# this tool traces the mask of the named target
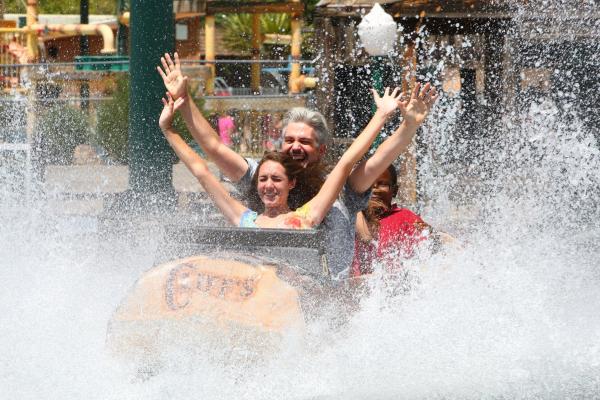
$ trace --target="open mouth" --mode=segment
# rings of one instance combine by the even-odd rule
[[[304,161],[306,158],[306,153],[305,153],[302,151],[294,151],[290,152],[290,155],[294,160],[299,161]]]
[[[277,193],[263,193],[263,199],[267,201],[272,201],[276,199],[278,195]]]

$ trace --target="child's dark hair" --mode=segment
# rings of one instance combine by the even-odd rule
[[[364,217],[371,232],[377,232],[379,227],[379,221],[384,214],[389,211],[389,205],[383,203],[372,197],[371,198],[368,203],[367,208],[363,212]],[[398,183],[397,172],[393,164],[390,164],[387,169],[387,170],[390,175],[391,184],[390,189],[395,196],[398,189]]]

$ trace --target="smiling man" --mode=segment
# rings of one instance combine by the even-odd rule
[[[305,166],[310,163],[319,161],[325,154],[327,134],[327,127],[321,114],[309,110],[304,108],[296,108],[289,111],[286,115],[283,121],[284,125],[281,152],[288,153],[291,157],[300,162]]]
[[[410,97],[398,105],[404,119],[395,132],[381,144],[373,156],[359,163],[351,173],[341,194],[322,224],[325,233],[327,262],[333,278],[346,277],[353,258],[356,213],[367,206],[372,183],[410,144],[418,128],[422,124],[437,98],[436,90],[427,84],[423,88],[417,83]],[[221,171],[243,194],[251,184],[252,178],[257,168],[257,161],[243,157],[222,143],[215,131],[192,101],[186,101],[180,111],[192,136]],[[286,153],[306,166],[321,161],[325,155],[331,140],[325,119],[319,112],[300,107],[291,109],[284,117],[282,133],[283,139],[280,151]],[[157,67],[167,90],[174,99],[187,96],[187,77],[182,75],[177,52],[173,61],[167,53],[161,60],[162,67]]]

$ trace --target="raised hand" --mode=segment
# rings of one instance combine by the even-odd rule
[[[428,83],[422,88],[420,83],[416,83],[409,99],[405,101],[400,102],[399,107],[405,122],[411,125],[419,126],[424,121],[436,100],[437,100],[439,96],[435,88]]]
[[[159,126],[163,132],[165,132],[170,129],[171,129],[175,113],[181,106],[185,101],[185,97],[181,97],[176,100],[172,100],[174,99],[168,91],[166,94],[166,99],[162,97],[162,102],[164,107],[159,118]]]
[[[375,89],[371,89],[377,109],[380,112],[387,117],[391,115],[401,104],[401,96],[399,87],[394,89],[390,95],[390,87],[386,87],[383,95],[381,98]]]
[[[174,99],[178,99],[187,95],[187,80],[188,78],[182,75],[179,57],[177,51],[174,54],[174,62],[168,53],[165,53],[164,57],[161,57],[161,63],[163,67],[157,66],[157,69],[163,80],[165,87],[172,97]]]

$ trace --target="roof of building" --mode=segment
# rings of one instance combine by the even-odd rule
[[[399,0],[382,0],[378,1],[362,0],[320,0],[316,5],[316,7],[325,7],[330,6],[328,7],[340,6],[349,7],[347,6],[356,7],[370,7],[377,3],[382,4],[393,3]]]
[[[354,13],[358,10],[364,8],[370,8],[376,3],[380,4],[390,13],[396,17],[413,16],[444,17],[471,16],[496,17],[505,17],[515,3],[514,1],[504,0],[491,1],[471,0],[361,0],[320,0],[316,7],[318,13],[330,15]]]

